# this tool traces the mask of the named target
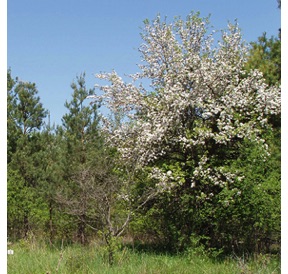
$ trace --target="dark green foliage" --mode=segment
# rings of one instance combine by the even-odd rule
[[[40,98],[37,95],[38,92],[34,83],[29,83],[19,82],[15,87],[15,93],[17,97],[17,106],[15,112],[15,117],[17,125],[21,129],[23,134],[29,134],[36,131],[40,129],[43,124],[43,119],[46,117],[47,113],[40,102]]]
[[[93,146],[100,142],[99,131],[99,119],[98,115],[97,110],[99,106],[95,104],[89,105],[88,106],[86,98],[90,95],[94,93],[94,89],[87,89],[85,81],[85,73],[84,73],[77,77],[77,83],[74,82],[70,85],[73,91],[72,98],[70,102],[66,101],[65,106],[69,112],[63,116],[62,121],[63,128],[67,143],[67,153],[71,153],[72,157],[80,156],[77,160],[77,158],[73,159],[74,161],[84,163],[86,160],[84,154],[89,152],[89,148],[93,148]]]
[[[8,232],[12,233],[13,237],[17,236],[27,237],[31,229],[38,229],[43,220],[45,213],[45,204],[39,195],[39,182],[43,176],[42,169],[42,156],[43,146],[41,143],[41,136],[39,132],[47,113],[40,102],[35,84],[15,81],[12,79],[10,70],[8,72],[7,93],[7,109],[8,113],[7,117],[8,129],[7,135],[8,147],[8,209]]]
[[[60,212],[59,206],[56,200],[56,196],[59,188],[63,183],[64,174],[64,170],[61,152],[61,140],[53,128],[48,125],[42,132],[41,137],[42,142],[44,146],[42,150],[42,170],[43,174],[39,183],[39,194],[44,199],[47,206],[47,217],[44,224],[45,226],[45,235],[49,239],[50,243],[54,242],[54,239],[60,238],[65,239],[67,231],[65,227],[69,220],[69,219]]]
[[[246,66],[247,70],[253,69],[257,69],[261,71],[268,85],[272,85],[279,84],[281,80],[281,42],[280,38],[276,38],[272,36],[271,38],[267,38],[266,33],[259,37],[257,42],[251,43],[251,47],[249,57]]]
[[[7,229],[9,240],[13,241],[22,238],[27,238],[29,235],[29,231],[33,231],[36,232],[39,228],[43,229],[43,223],[45,219],[45,212],[47,212],[46,206],[42,198],[37,195],[37,193],[33,187],[27,185],[21,175],[16,171],[8,167],[8,171],[7,192],[7,199],[8,229]]]
[[[153,204],[147,207],[131,226],[142,233],[146,232],[156,245],[161,245],[166,251],[177,252],[182,251],[192,246],[196,247],[202,245],[211,252],[217,250],[227,254],[235,253],[237,254],[259,252],[279,252],[280,248],[280,147],[279,142],[273,143],[277,137],[271,132],[267,138],[270,149],[270,156],[263,162],[263,152],[257,144],[247,142],[242,145],[239,152],[239,157],[228,164],[229,171],[238,170],[245,178],[217,189],[210,189],[211,195],[206,195],[204,191],[192,189],[189,185],[178,187],[172,192],[161,195],[155,200]],[[203,185],[207,192],[208,185]],[[195,240],[197,240],[197,246],[194,246]]]
[[[222,248],[227,252],[236,252],[240,253],[247,252],[270,252],[273,244],[279,252],[280,242],[280,164],[280,151],[279,147],[272,147],[270,151],[272,155],[263,162],[261,151],[257,145],[247,142],[241,149],[241,156],[230,166],[230,170],[239,169],[245,178],[233,185],[233,189],[224,188],[214,200],[212,203],[205,204],[205,213],[210,215],[210,222],[204,225],[211,228],[209,244],[213,247]]]
[[[12,78],[11,74],[11,70],[8,70],[7,75],[7,156],[8,164],[11,160],[12,155],[16,150],[16,143],[21,133],[15,121],[15,115],[17,104],[17,95],[14,90],[13,88],[15,85],[17,81]]]
[[[102,141],[99,134],[99,119],[97,113],[98,105],[85,105],[87,96],[93,94],[94,90],[86,88],[85,79],[85,73],[77,77],[77,83],[73,82],[71,85],[73,92],[71,101],[65,103],[68,113],[63,116],[62,121],[63,125],[56,130],[61,138],[60,148],[61,146],[61,159],[63,176],[59,194],[57,200],[60,204],[64,212],[68,213],[74,216],[74,222],[78,227],[77,237],[82,244],[87,243],[87,227],[86,222],[88,222],[86,200],[86,194],[81,188],[81,180],[83,175],[88,180],[82,173],[92,169],[95,163],[94,159],[95,153],[100,148]],[[72,208],[70,204],[74,201],[77,206]],[[73,195],[73,201],[69,201],[69,195]]]

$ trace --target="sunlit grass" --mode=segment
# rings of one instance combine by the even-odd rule
[[[181,255],[173,255],[138,252],[125,248],[115,254],[115,265],[109,266],[102,248],[91,246],[84,247],[75,245],[59,248],[42,245],[31,245],[18,243],[8,247],[14,250],[14,255],[8,255],[8,274],[36,274],[41,273],[50,274],[54,273],[69,274],[85,273],[116,274],[128,273],[137,274],[167,274],[171,273],[188,274],[192,273],[199,274],[205,273],[209,274],[266,273],[264,274],[280,273],[280,261],[275,257],[266,255],[258,256],[252,259],[241,257],[232,256],[223,260],[214,260],[204,255],[195,255],[191,254]]]

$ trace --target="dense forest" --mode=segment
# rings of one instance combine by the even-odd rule
[[[143,43],[139,49],[143,63],[139,66],[140,72],[130,76],[130,82],[126,82],[115,72],[97,74],[97,81],[105,80],[105,84],[90,88],[86,87],[85,73],[81,73],[71,85],[73,96],[64,103],[68,113],[62,117],[62,125],[50,125],[49,111],[44,108],[35,83],[21,81],[12,76],[14,68],[8,69],[7,80],[8,230],[8,240],[14,242],[25,239],[43,239],[52,245],[57,242],[88,244],[92,240],[98,239],[106,243],[109,253],[109,261],[113,263],[113,253],[119,242],[169,252],[182,252],[190,248],[200,248],[221,254],[238,253],[280,253],[280,126],[281,36],[268,38],[265,33],[248,47],[244,44],[237,23],[222,31],[220,40],[216,45],[212,34],[208,34],[209,21],[192,12],[185,21],[178,18],[169,24],[158,17],[152,22],[145,20],[142,36]],[[109,111],[109,116],[99,115],[104,105]]]

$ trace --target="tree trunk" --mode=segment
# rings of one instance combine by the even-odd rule
[[[24,231],[24,239],[27,239],[28,237],[29,228],[29,224],[28,213],[24,213],[23,223]]]
[[[106,235],[105,233],[105,240],[107,245],[108,259],[108,263],[111,267],[114,263],[114,253],[115,251],[113,247],[113,241],[112,237],[113,237],[109,231]]]
[[[49,242],[50,240],[50,245],[52,245],[53,240],[54,236],[53,221],[53,210],[52,201],[50,201],[49,204],[49,223],[50,237]]]
[[[78,239],[79,239],[81,244],[84,245],[85,245],[87,241],[86,238],[85,232],[86,232],[85,216],[81,216],[81,219],[78,225]]]

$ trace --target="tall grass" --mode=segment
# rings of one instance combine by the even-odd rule
[[[90,274],[94,273],[101,274],[162,274],[176,273],[183,274],[188,274],[192,273],[199,274],[205,273],[209,274],[266,273],[264,274],[280,273],[280,263],[278,258],[266,255],[258,256],[253,258],[237,257],[236,256],[217,261],[204,255],[198,255],[193,253],[182,255],[173,255],[138,252],[125,248],[116,253],[114,266],[109,266],[106,259],[104,249],[98,246],[92,245],[84,247],[75,245],[63,247],[51,247],[44,244],[28,243],[23,241],[16,244],[12,244],[9,248],[14,250],[14,255],[8,255],[8,274],[52,274],[56,273],[67,274]]]

